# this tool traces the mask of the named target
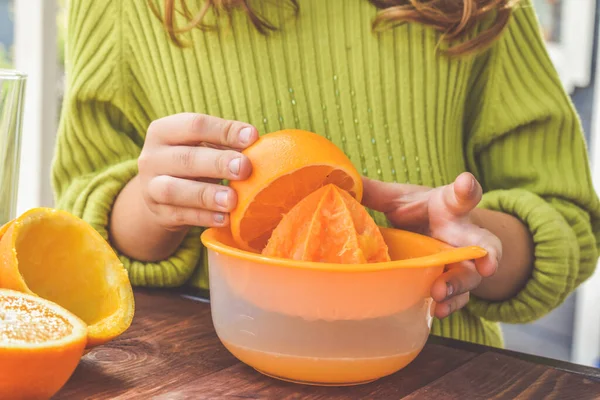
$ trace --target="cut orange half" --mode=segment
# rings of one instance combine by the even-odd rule
[[[251,161],[253,169],[251,176],[247,180],[230,182],[230,186],[237,192],[238,200],[237,207],[230,213],[230,223],[232,235],[238,246],[246,251],[261,252],[265,246],[273,230],[285,215],[301,200],[319,188],[329,184],[333,184],[348,192],[359,202],[362,198],[362,181],[360,175],[344,152],[327,139],[314,133],[300,130],[284,130],[264,135],[243,152]]]
[[[0,240],[0,287],[36,295],[54,302],[81,318],[88,326],[88,347],[92,347],[106,342],[121,334],[130,326],[134,312],[134,301],[133,294],[126,270],[110,246],[95,229],[82,220],[66,212],[44,208],[30,210],[12,222]]]
[[[74,315],[56,304],[38,297],[11,290],[0,289],[0,399],[47,399],[53,396],[69,379],[83,354],[87,338],[86,324]]]

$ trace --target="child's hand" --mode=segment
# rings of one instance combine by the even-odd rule
[[[177,230],[192,226],[225,226],[228,222],[228,214],[236,205],[237,199],[236,194],[231,188],[218,184],[220,179],[239,180],[247,178],[251,172],[251,162],[239,152],[256,141],[258,137],[257,130],[248,124],[200,114],[185,113],[169,116],[155,121],[149,126],[143,149],[138,160],[139,176],[144,200],[159,224],[169,230]]]
[[[454,246],[479,246],[489,251],[487,256],[474,262],[470,261],[448,266],[445,272],[434,283],[431,290],[432,298],[438,303],[435,312],[436,317],[443,318],[466,305],[469,299],[469,292],[479,285],[483,277],[489,277],[496,272],[502,253],[502,246],[500,240],[487,230],[480,228],[476,222],[477,217],[475,208],[481,199],[482,193],[481,186],[470,173],[462,173],[452,184],[436,188],[430,188],[417,185],[385,183],[364,178],[364,205],[370,208],[384,213],[394,226],[431,236]]]

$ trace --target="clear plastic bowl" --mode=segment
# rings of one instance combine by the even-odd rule
[[[430,333],[434,304],[430,296],[432,282],[443,272],[444,265],[485,256],[486,252],[478,247],[454,248],[429,237],[395,229],[380,228],[389,249],[392,261],[386,263],[347,265],[305,262],[267,257],[238,249],[235,245],[229,230],[211,228],[202,233],[202,241],[208,250],[212,318],[217,334],[226,348],[240,360],[266,375],[293,382],[321,385],[349,385],[366,383],[394,373],[408,365],[421,351]]]

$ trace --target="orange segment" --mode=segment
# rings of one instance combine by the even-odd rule
[[[85,323],[68,311],[53,303],[39,297],[5,289],[0,289],[0,399],[47,399],[54,395],[69,379],[83,354],[87,339],[87,329]]]
[[[284,130],[264,135],[255,143],[242,152],[251,160],[253,168],[251,176],[247,180],[230,182],[230,186],[237,192],[238,202],[236,209],[230,214],[230,220],[232,235],[240,248],[250,251],[259,252],[264,248],[272,232],[285,214],[302,199],[321,187],[332,183],[347,191],[360,202],[362,195],[362,179],[352,163],[341,150],[328,140],[314,133],[298,130]]]
[[[362,205],[346,192],[334,185],[328,184],[303,199],[286,214],[274,231],[267,245],[263,251],[263,255],[306,261],[322,262],[340,264],[358,264],[390,261],[388,250],[380,231],[373,220]]]
[[[57,303],[79,317],[89,325],[89,347],[104,343],[123,333],[130,326],[134,312],[134,302],[132,289],[125,269],[108,243],[92,227],[82,220],[66,212],[42,208],[31,210],[14,220],[0,241],[0,287],[12,289],[27,293],[34,294]]]

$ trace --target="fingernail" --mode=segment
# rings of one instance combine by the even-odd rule
[[[476,181],[474,177],[471,174],[470,179],[469,194],[472,194],[474,191],[476,185]]]
[[[451,283],[449,282],[446,283],[447,289],[447,297],[451,297],[454,292],[454,289]]]
[[[214,220],[217,224],[221,224],[223,223],[225,218],[223,214],[218,213],[214,215]]]
[[[242,129],[241,128],[239,135],[239,140],[241,143],[241,144],[245,145],[249,144],[252,132],[252,130],[250,127],[246,127]]]
[[[222,207],[226,207],[228,204],[228,192],[226,191],[220,191],[215,194],[215,201],[218,205]]]
[[[240,171],[241,160],[240,158],[236,158],[232,160],[231,160],[229,164],[229,169],[232,174],[237,175],[238,175]]]

